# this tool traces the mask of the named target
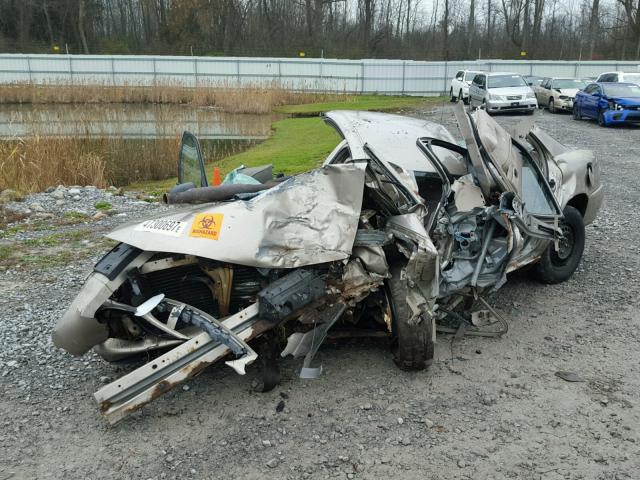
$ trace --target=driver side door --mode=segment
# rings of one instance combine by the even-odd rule
[[[202,152],[198,139],[192,133],[185,131],[183,134],[179,149],[178,170],[178,184],[192,183],[197,187],[207,187],[208,183],[206,175],[204,158]]]

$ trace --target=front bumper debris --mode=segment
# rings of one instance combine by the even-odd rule
[[[222,341],[211,337],[209,333],[202,333],[161,356],[98,390],[94,396],[103,414],[112,425],[147,404],[188,378],[193,376],[228,354],[231,348]],[[226,363],[239,373],[244,373],[244,366],[258,357],[246,342],[271,328],[273,323],[258,319],[258,305],[256,303],[220,322],[213,321],[214,325],[227,336],[227,343],[233,342],[247,351],[243,357]],[[205,312],[198,312],[208,317]]]

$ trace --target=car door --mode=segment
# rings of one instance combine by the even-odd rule
[[[477,74],[474,78],[470,87],[469,92],[470,105],[474,106],[478,106],[481,102],[484,95],[484,91],[482,89],[482,83],[484,75],[482,74]]]
[[[192,183],[197,187],[204,187],[208,186],[205,168],[204,159],[200,145],[197,138],[189,132],[185,131],[183,134],[179,150],[178,169],[178,184]]]
[[[519,145],[496,121],[483,110],[477,110],[472,113],[455,114],[462,131],[471,130],[475,135],[465,137],[468,149],[480,152],[480,157],[484,165],[483,176],[488,172],[491,178],[492,190],[499,192],[501,209],[512,211],[512,219],[520,228],[532,237],[557,240],[561,234],[558,225],[562,212],[544,175],[540,168],[526,150]],[[484,182],[478,177],[478,183],[482,187]],[[481,169],[475,168],[477,174]],[[472,162],[474,155],[470,155]]]
[[[584,116],[592,118],[595,118],[596,114],[596,107],[600,97],[599,88],[598,84],[591,84],[584,89],[584,94],[581,98],[580,109],[580,113]]]
[[[603,91],[602,86],[596,85],[594,89],[592,94],[588,97],[589,99],[589,116],[596,119],[598,118],[599,109],[599,105],[602,99],[603,95]]]
[[[551,86],[551,78],[545,78],[541,84],[536,90],[536,95],[540,106],[548,106],[549,94],[549,90]]]

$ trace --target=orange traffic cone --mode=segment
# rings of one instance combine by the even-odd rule
[[[221,180],[220,171],[219,167],[214,167],[213,173],[212,184],[214,186],[218,186],[221,184]]]

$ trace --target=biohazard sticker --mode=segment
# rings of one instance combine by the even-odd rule
[[[154,220],[148,220],[136,226],[135,230],[146,232],[150,232],[179,237],[182,235],[188,224],[185,222],[162,219],[156,219]]]
[[[204,214],[198,214],[193,222],[189,236],[205,238],[213,240],[218,240],[222,225],[224,215],[217,213],[208,213]]]

